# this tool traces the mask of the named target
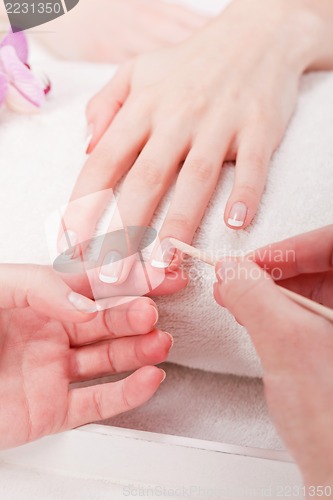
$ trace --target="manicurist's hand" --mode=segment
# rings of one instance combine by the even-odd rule
[[[39,30],[38,38],[55,53],[67,59],[82,59],[97,62],[104,62],[121,63],[144,52],[157,49],[183,41],[207,22],[207,18],[184,6],[173,3],[167,3],[161,0],[100,0],[96,2],[89,0],[81,0],[70,13],[55,20],[50,25],[52,31]]]
[[[218,303],[228,308],[247,329],[253,341],[263,366],[265,391],[270,412],[280,434],[299,466],[309,489],[308,496],[318,498],[311,486],[331,486],[333,495],[333,439],[332,435],[333,415],[333,323],[301,307],[282,294],[269,275],[262,268],[279,277],[279,284],[301,293],[329,307],[333,307],[333,225],[328,227],[287,240],[259,250],[252,255],[261,267],[248,258],[242,261],[226,261],[218,264],[217,269],[218,282],[215,286],[215,297]]]
[[[139,406],[148,400],[155,392],[164,378],[164,372],[153,365],[165,360],[172,345],[172,339],[170,335],[155,328],[158,316],[155,304],[151,299],[144,297],[131,299],[108,310],[97,312],[95,302],[73,291],[50,269],[38,266],[0,265],[0,448],[14,447],[50,434],[70,429],[91,422],[104,419]],[[132,375],[118,382],[82,388],[71,388],[69,383],[92,380],[103,375],[125,372],[136,370]]]
[[[220,16],[185,42],[174,47],[144,55],[122,66],[113,80],[92,99],[88,106],[87,119],[94,133],[88,151],[90,155],[74,188],[72,199],[116,185],[123,174],[128,173],[121,191],[119,209],[124,225],[147,225],[163,196],[177,177],[177,183],[174,195],[160,234],[161,239],[171,236],[190,243],[217,185],[224,160],[236,160],[234,185],[226,206],[221,208],[221,224],[225,222],[232,229],[245,228],[252,220],[257,210],[265,185],[269,163],[273,153],[280,142],[295,108],[300,77],[308,68],[333,66],[332,38],[333,6],[327,1],[318,2],[247,0],[235,0]],[[104,207],[96,206],[88,213],[84,210],[67,214],[68,228],[79,236],[78,241],[88,240]],[[174,256],[174,252],[167,251],[161,266],[167,267]]]

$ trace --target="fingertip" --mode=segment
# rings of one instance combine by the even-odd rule
[[[222,266],[223,265],[221,260],[217,262],[215,268],[215,273],[219,283],[221,283],[222,279],[221,281],[221,273],[220,275]]]
[[[173,347],[174,341],[173,337],[167,332],[164,332],[160,330],[156,330],[140,338],[142,351],[145,359],[151,364],[156,365],[166,361],[170,351]]]
[[[165,372],[159,368],[155,366],[146,366],[136,371],[132,376],[135,383],[136,390],[139,397],[145,401],[149,399],[156,391],[165,378]]]
[[[248,207],[246,203],[242,201],[229,201],[226,207],[224,219],[225,219],[225,223],[229,228],[237,231],[245,228],[250,223],[249,218],[249,211]]]
[[[136,299],[131,303],[127,312],[127,318],[130,326],[133,331],[138,334],[144,334],[152,331],[157,323],[158,321],[158,312],[157,308],[155,304],[151,299],[142,297]]]
[[[217,304],[223,307],[224,307],[223,304],[222,299],[220,293],[220,286],[218,282],[215,282],[213,286],[214,296],[214,298]]]

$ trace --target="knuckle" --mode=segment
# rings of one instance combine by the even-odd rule
[[[139,159],[137,163],[131,171],[131,180],[140,185],[143,184],[149,189],[156,189],[162,187],[164,183],[163,178],[160,171],[156,166],[156,161],[148,158]]]
[[[242,183],[237,185],[237,190],[240,194],[241,192],[241,196],[244,197],[257,200],[259,197],[258,186],[255,186],[249,183]]]
[[[265,169],[266,161],[266,155],[264,151],[259,149],[255,150],[249,150],[246,155],[247,159],[247,162],[251,165],[251,169],[256,171],[261,174]]]
[[[182,234],[186,232],[190,232],[192,229],[192,223],[189,217],[182,213],[176,212],[171,214],[168,218],[168,225],[170,234]]]
[[[200,115],[206,110],[207,106],[207,95],[204,89],[203,89],[197,93],[194,93],[189,101],[189,106],[188,106],[192,113],[196,115]]]
[[[103,311],[102,317],[102,321],[104,328],[108,334],[112,337],[116,337],[118,334],[118,327],[117,322],[118,314],[114,314],[114,309],[109,309],[111,310],[107,310]]]
[[[198,157],[193,159],[192,158],[189,169],[192,175],[200,182],[206,182],[210,181],[215,174],[213,166],[206,157]]]
[[[258,124],[262,126],[262,124],[268,121],[269,117],[269,113],[267,107],[261,102],[256,101],[253,105],[252,112],[252,122]]]
[[[108,343],[106,344],[105,345],[105,352],[108,369],[108,372],[111,374],[117,373],[113,357],[113,353],[112,344]]]

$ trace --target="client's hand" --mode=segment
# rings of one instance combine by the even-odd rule
[[[182,41],[207,22],[207,18],[183,6],[158,0],[101,0],[97,2],[90,0],[80,0],[79,4],[68,14],[51,22],[52,32],[43,33],[43,29],[38,36],[38,40],[42,39],[44,44],[60,56],[69,59],[83,59],[98,62],[108,62],[119,63],[127,60],[144,52],[164,47]]]
[[[126,303],[102,312],[96,312],[95,302],[74,292],[50,269],[37,266],[13,266],[1,265],[0,273],[0,448],[13,447],[39,438],[47,434],[56,433],[98,420],[104,419],[138,406],[148,400],[155,392],[164,378],[164,372],[152,365],[165,361],[172,344],[171,335],[154,328],[157,320],[157,311],[151,298],[133,298]],[[70,388],[70,382],[88,381],[104,375],[126,372],[136,370],[134,374],[118,382],[77,389]]]
[[[217,267],[218,282],[215,286],[215,297],[218,303],[227,307],[248,330],[263,364],[265,392],[270,411],[277,428],[304,475],[309,497],[320,497],[309,486],[333,486],[333,440],[332,433],[333,411],[333,323],[301,307],[282,294],[269,275],[249,259],[240,262],[232,261],[221,262]],[[258,263],[280,279],[279,284],[300,292],[328,306],[333,307],[333,225],[320,230],[299,236],[257,251],[254,256]]]
[[[118,206],[124,225],[147,226],[163,196],[178,175],[175,192],[159,239],[171,236],[190,243],[218,182],[223,162],[227,160],[236,160],[235,180],[233,189],[224,211],[225,222],[231,229],[245,228],[252,220],[258,207],[265,185],[269,162],[285,131],[296,104],[300,75],[318,59],[324,68],[325,60],[323,54],[332,53],[329,43],[333,16],[333,7],[328,5],[324,15],[323,5],[316,2],[290,2],[254,0],[239,0],[233,2],[220,16],[181,45],[141,56],[135,61],[124,65],[116,76],[89,104],[87,113],[88,121],[93,127],[93,136],[88,152],[92,154],[85,164],[72,195],[73,199],[114,186],[124,174],[128,173],[121,192]],[[79,241],[89,240],[103,207],[95,206],[95,212],[88,213],[84,210],[68,215],[69,229],[79,235]],[[164,260],[156,264],[166,268],[174,259],[175,251],[167,251]]]

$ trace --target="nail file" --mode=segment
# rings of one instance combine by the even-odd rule
[[[307,298],[292,291],[279,286],[282,293],[286,296],[290,298],[296,303],[313,312],[333,322],[333,310],[327,307],[317,303]],[[207,264],[215,267],[218,261],[209,255],[192,246],[173,238],[169,238],[170,243],[176,248],[182,252]],[[230,256],[225,256],[225,258],[232,257]]]

